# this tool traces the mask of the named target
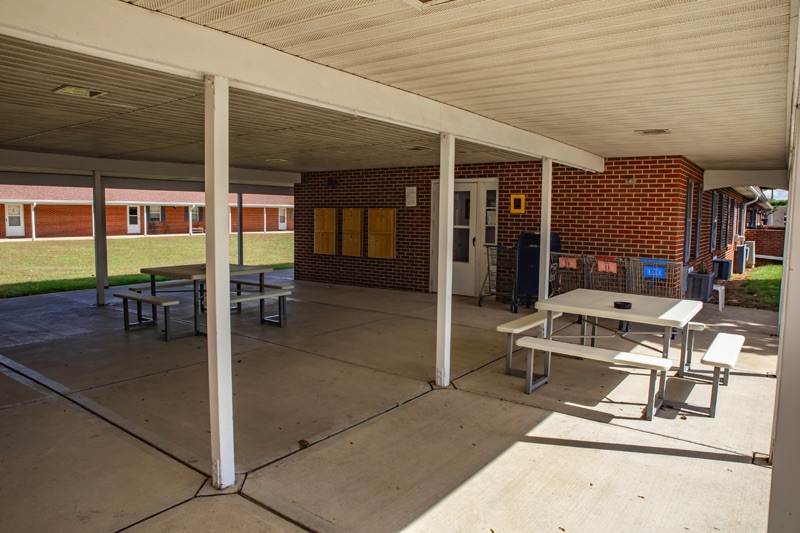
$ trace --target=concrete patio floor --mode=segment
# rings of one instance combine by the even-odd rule
[[[698,359],[717,331],[742,333],[748,338],[729,387],[721,388],[716,419],[689,407],[662,408],[651,422],[642,418],[648,375],[638,370],[554,355],[552,383],[526,396],[521,378],[504,375],[505,337],[493,328],[516,317],[494,300],[479,308],[473,298],[454,297],[453,315],[452,386],[440,390],[431,384],[435,372],[436,296],[296,281],[284,328],[258,324],[256,303],[232,315],[236,468],[238,484],[222,494],[210,487],[210,453],[206,343],[202,336],[164,342],[155,327],[124,332],[120,303],[95,307],[93,290],[0,300],[0,522],[4,531],[495,531],[616,531],[766,531],[771,470],[752,457],[768,453],[773,410],[777,346],[776,313],[709,304],[697,318],[710,327],[696,337],[694,373],[683,379],[669,373],[667,400],[708,407],[711,385]],[[176,309],[176,329],[191,329],[190,295],[178,292],[183,304]],[[567,315],[556,322],[561,334],[575,334],[580,327]],[[600,339],[600,346],[634,349],[625,339]],[[638,337],[658,348],[661,339],[655,335]],[[516,352],[515,367],[524,367],[524,352]],[[673,345],[672,360],[678,361],[680,337]],[[285,280],[292,271],[278,271],[269,276]]]

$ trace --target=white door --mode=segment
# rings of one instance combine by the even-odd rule
[[[24,224],[24,212],[22,204],[6,204],[5,207],[6,237],[24,237],[25,233]]]
[[[476,267],[478,255],[476,254],[477,246],[477,197],[478,183],[456,183],[454,189],[453,242],[453,295],[476,296]],[[438,262],[438,184],[436,184],[433,193],[433,224],[434,228],[433,241],[432,265],[434,273]],[[433,279],[433,291],[437,290],[436,284],[438,280],[434,274]]]
[[[476,249],[476,232],[477,184],[456,184],[454,193],[453,244],[453,294],[469,296],[475,296]]]
[[[128,216],[128,234],[137,234],[141,233],[140,219],[139,214],[139,206],[127,206]]]
[[[278,229],[281,230],[286,230],[287,228],[287,209],[285,208],[279,208],[279,222]]]

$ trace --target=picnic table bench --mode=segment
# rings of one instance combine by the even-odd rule
[[[646,419],[651,421],[654,414],[664,401],[663,393],[660,389],[656,399],[656,385],[659,373],[669,372],[673,362],[666,358],[569,343],[533,337],[522,337],[516,341],[516,345],[528,349],[525,392],[530,395],[533,390],[548,382],[550,377],[550,352],[615,364],[646,369],[650,371],[649,388],[646,405]],[[540,376],[533,376],[534,350],[548,352],[544,362],[544,373]]]

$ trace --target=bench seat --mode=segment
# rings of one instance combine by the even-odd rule
[[[130,330],[133,326],[154,325],[158,322],[155,315],[150,318],[143,317],[142,304],[148,304],[154,307],[164,307],[165,329],[165,340],[168,342],[176,338],[171,332],[170,321],[170,307],[179,304],[179,300],[173,298],[157,296],[132,292],[115,293],[114,296],[122,299],[124,312],[124,321],[125,329]],[[128,299],[137,302],[137,322],[131,322],[129,314]]]
[[[672,365],[672,361],[666,358],[588,346],[532,337],[522,337],[516,341],[517,346],[529,349],[527,361],[526,378],[526,393],[530,394],[535,389],[549,381],[550,369],[550,353],[555,353],[616,364],[641,368],[650,370],[649,392],[646,404],[646,419],[651,421],[655,412],[663,401],[663,389],[656,399],[656,385],[658,374],[669,371]],[[539,350],[547,353],[545,360],[544,373],[534,383],[533,364],[534,350]]]
[[[725,333],[717,333],[708,349],[701,359],[701,363],[707,365],[714,367],[711,402],[709,410],[709,415],[714,418],[716,409],[718,392],[720,384],[720,376],[721,370],[724,370],[724,378],[722,382],[722,386],[727,386],[730,379],[730,370],[734,368],[737,361],[745,340],[745,336]]]
[[[512,368],[514,345],[514,335],[519,334],[545,323],[547,319],[547,312],[543,311],[536,312],[497,326],[496,331],[507,334],[507,349],[505,373],[509,375],[515,375],[521,377],[525,376],[524,372]],[[557,312],[553,314],[553,319],[560,317],[563,313]]]
[[[239,304],[249,301],[259,301],[260,307],[260,322],[265,323],[274,324],[282,327],[285,319],[285,297],[291,295],[291,290],[271,289],[263,292],[249,292],[231,296],[230,300],[231,304]],[[278,298],[278,314],[273,316],[264,316],[264,300],[268,298]]]
[[[185,287],[192,284],[192,281],[188,280],[175,280],[173,281],[164,281],[156,282],[156,287],[157,291],[172,288],[181,287]],[[139,293],[150,291],[151,287],[150,283],[144,283],[136,285],[130,286],[128,290]]]

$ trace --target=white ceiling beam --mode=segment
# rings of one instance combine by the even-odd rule
[[[72,187],[88,188],[93,186],[92,175],[82,175],[39,173],[33,172],[0,171],[0,184],[9,185]],[[195,181],[133,178],[104,176],[103,180],[105,189],[153,190],[189,192],[204,192],[204,183]],[[291,196],[295,195],[293,187],[249,185],[245,184],[234,184],[230,186],[230,193]]]
[[[241,38],[121,2],[105,0],[4,0],[0,5],[0,33],[89,55],[198,79],[209,73],[231,79],[231,86],[260,92],[286,99],[315,105],[429,132],[449,132],[458,138],[538,158],[548,157],[561,164],[597,172],[604,171],[604,158],[582,149],[451,106],[296,57]]]
[[[50,169],[66,171],[82,171],[91,174],[92,171],[99,171],[104,174],[111,173],[133,176],[146,176],[195,179],[202,183],[204,172],[204,165],[100,158],[31,152],[12,150],[0,150],[0,166],[25,167],[36,169]],[[290,186],[301,181],[300,173],[234,168],[230,168],[231,179],[236,181],[264,183],[266,185]]]
[[[788,170],[706,170],[704,173],[703,187],[705,191],[721,188],[730,187],[741,187],[752,186],[782,189],[788,190],[789,186],[789,179]]]

